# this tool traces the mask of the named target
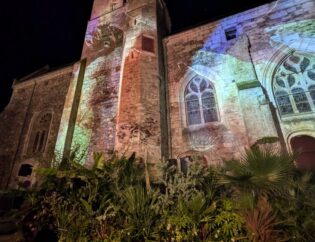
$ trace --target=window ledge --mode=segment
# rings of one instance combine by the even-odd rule
[[[309,112],[305,113],[293,114],[283,116],[279,119],[281,119],[281,121],[285,122],[300,121],[307,120],[311,120],[315,119],[315,112]]]
[[[219,121],[215,121],[213,122],[206,123],[200,124],[192,125],[184,127],[184,131],[189,132],[194,131],[198,131],[209,127],[210,128],[216,128],[222,125],[223,124]]]

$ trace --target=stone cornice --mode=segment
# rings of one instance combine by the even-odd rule
[[[52,71],[41,75],[21,82],[15,81],[14,82],[12,88],[15,89],[23,88],[29,86],[33,85],[34,83],[41,82],[47,80],[48,80],[61,76],[71,73],[72,73],[73,69],[73,65],[69,66],[67,66],[67,67]]]

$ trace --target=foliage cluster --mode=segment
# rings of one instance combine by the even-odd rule
[[[245,153],[241,160],[226,161],[222,167],[202,167],[196,159],[190,166],[188,172],[184,174],[168,162],[161,162],[155,168],[155,178],[149,177],[148,166],[133,155],[129,158],[113,155],[108,161],[102,153],[94,153],[95,167],[88,169],[73,160],[65,160],[57,167],[37,171],[45,178],[40,189],[29,194],[30,208],[23,222],[27,236],[31,241],[40,230],[49,229],[56,233],[60,242],[87,241],[103,242],[108,241],[218,241],[254,241],[258,242],[283,241],[315,241],[315,208],[314,202],[315,196],[312,174],[298,171],[295,167],[291,156],[261,149],[256,147]]]

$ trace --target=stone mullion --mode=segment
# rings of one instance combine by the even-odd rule
[[[305,71],[305,72],[301,74],[301,76],[303,79],[303,81],[305,85],[305,93],[308,101],[311,107],[311,109],[314,113],[315,109],[315,106],[312,99],[311,94],[310,96],[309,86],[313,85],[312,84],[308,84],[308,82],[306,81],[308,77],[307,76],[307,71]]]
[[[291,90],[291,88],[288,83],[287,78],[288,75],[286,75],[286,78],[284,84],[285,82],[286,89],[289,95],[288,94],[289,98],[289,99],[293,109],[293,113],[299,113],[299,111],[297,107],[294,99],[293,94]]]
[[[203,110],[202,97],[202,93],[199,92],[198,95],[199,107],[201,119],[201,124],[204,124],[205,122],[205,120]]]

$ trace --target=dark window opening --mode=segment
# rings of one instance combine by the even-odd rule
[[[25,164],[21,165],[21,166],[19,170],[18,175],[18,176],[25,177],[31,175],[32,173],[33,166],[28,164]]]
[[[178,170],[177,163],[177,159],[170,159],[167,161],[167,165],[168,173],[171,177],[175,175]]]
[[[43,131],[42,131],[39,144],[38,151],[38,152],[42,152],[43,150],[43,148],[45,140],[45,133],[47,132]]]
[[[177,167],[177,160],[175,159],[169,159],[167,164],[168,168],[171,167]]]
[[[229,28],[225,30],[225,34],[227,42],[228,41],[234,39],[237,37],[237,29],[234,27],[230,28]]]
[[[33,153],[37,152],[38,148],[38,144],[40,137],[40,132],[37,132],[36,135],[35,140],[33,146]]]
[[[46,132],[45,130],[43,131],[38,131],[36,134],[36,135],[33,146],[33,153],[43,152],[44,151],[44,147],[46,142]]]
[[[150,37],[144,36],[142,36],[142,50],[147,51],[152,53],[156,52],[154,50],[154,39]]]
[[[186,175],[188,172],[189,164],[192,160],[190,156],[188,156],[180,158],[180,169],[182,173]]]

